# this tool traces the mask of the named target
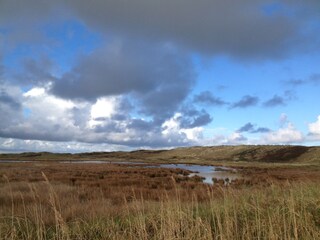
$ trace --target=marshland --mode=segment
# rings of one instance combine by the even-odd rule
[[[230,146],[222,147],[182,148],[173,150],[75,154],[30,153],[18,154],[2,154],[0,164],[0,239],[7,239],[320,239],[320,181],[319,148],[284,146]],[[223,172],[237,176],[232,181],[227,177],[214,178],[213,183],[209,183],[192,168],[196,164]],[[174,167],[168,167],[168,163],[172,163]],[[189,169],[180,167],[189,165]]]

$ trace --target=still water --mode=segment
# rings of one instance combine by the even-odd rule
[[[204,178],[203,183],[213,184],[213,178],[227,182],[231,182],[236,179],[242,178],[240,174],[238,173],[236,169],[232,168],[222,167],[210,166],[191,164],[151,164],[140,162],[113,162],[94,160],[96,161],[65,161],[62,163],[76,163],[99,164],[105,164],[109,163],[118,164],[139,165],[148,168],[163,168],[180,169],[192,171],[189,177],[196,175]]]
[[[242,176],[238,173],[236,169],[224,167],[209,166],[192,164],[151,164],[140,162],[113,162],[105,161],[94,160],[90,161],[62,161],[59,163],[86,164],[126,164],[134,166],[137,165],[148,168],[163,168],[180,169],[187,170],[193,172],[188,176],[191,177],[196,175],[204,178],[203,183],[213,184],[213,178],[225,181],[225,183],[231,182],[236,179],[242,178]],[[37,162],[35,161],[30,161],[8,160],[0,160],[0,163],[14,163]]]
[[[215,178],[219,181],[221,179],[225,181],[227,178],[230,182],[236,179],[240,178],[239,172],[238,174],[235,169],[223,167],[208,166],[200,165],[177,164],[163,164],[159,166],[161,167],[168,168],[176,168],[188,170],[193,172],[195,172],[189,175],[191,177],[195,175],[197,175],[204,178],[203,182],[206,183],[213,184],[213,180],[211,179]]]

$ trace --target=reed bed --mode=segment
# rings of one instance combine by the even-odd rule
[[[171,178],[172,190],[158,189],[158,200],[146,198],[141,189],[131,188],[130,197],[119,190],[117,197],[118,202],[104,194],[100,187],[91,188],[59,182],[51,182],[44,173],[41,181],[32,182],[18,181],[10,181],[6,176],[0,184],[0,239],[118,239],[161,239],[165,240],[176,239],[320,239],[320,190],[319,183],[310,181],[298,182],[272,182],[265,186],[239,186],[235,187],[203,185],[197,192],[176,183],[175,179]]]

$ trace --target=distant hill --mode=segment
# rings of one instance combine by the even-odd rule
[[[0,159],[12,160],[16,159],[23,160],[93,160],[124,161],[135,161],[158,162],[196,162],[210,164],[210,162],[228,161],[237,162],[254,162],[277,163],[290,163],[313,164],[320,164],[320,147],[291,146],[277,145],[240,145],[238,146],[223,146],[201,147],[190,147],[178,148],[170,150],[140,150],[129,152],[96,152],[73,154],[56,154],[47,152],[12,154],[0,154]]]

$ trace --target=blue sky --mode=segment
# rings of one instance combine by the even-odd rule
[[[320,110],[318,106],[320,83],[320,2],[315,0],[270,1],[266,0],[257,1],[179,0],[149,1],[145,0],[125,1],[107,0],[81,1],[2,0],[0,7],[0,152],[42,151],[67,152],[102,151],[169,148],[183,146],[204,145],[278,144],[320,145]]]

